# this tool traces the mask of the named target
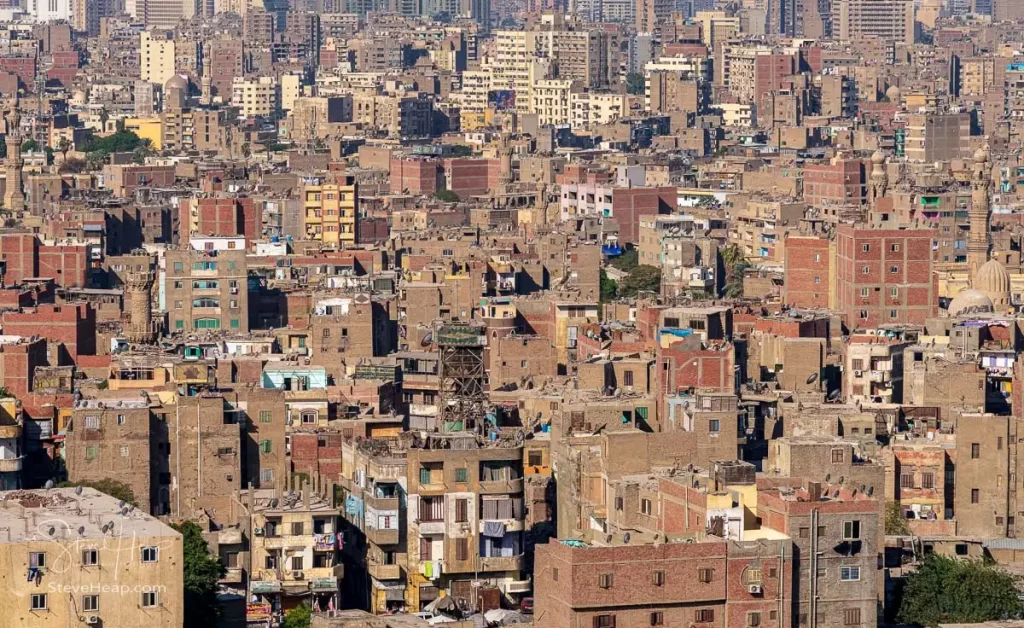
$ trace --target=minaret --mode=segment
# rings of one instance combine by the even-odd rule
[[[129,321],[124,328],[124,335],[129,342],[139,344],[149,343],[153,341],[155,335],[152,320],[151,290],[154,280],[150,257],[145,251],[137,250],[132,253],[124,278],[124,282],[129,304]]]
[[[201,82],[201,88],[200,105],[207,106],[212,105],[212,62],[211,55],[204,50],[203,61],[203,72]]]
[[[989,259],[989,226],[990,214],[989,193],[991,174],[990,155],[987,147],[979,149],[975,152],[972,177],[972,200],[969,215],[970,228],[967,245],[967,254],[969,279],[973,282],[979,268]]]
[[[877,205],[878,199],[885,196],[888,185],[888,178],[886,168],[886,155],[879,149],[871,156],[872,166],[872,171],[870,177],[871,202],[872,206]]]
[[[22,169],[24,164],[21,155],[21,149],[22,139],[20,131],[20,117],[17,101],[7,116],[7,131],[6,140],[7,156],[5,161],[6,173],[6,184],[4,198],[4,206],[6,210],[15,213],[23,212],[26,206],[23,185]]]

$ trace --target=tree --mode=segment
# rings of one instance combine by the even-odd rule
[[[889,502],[886,504],[885,517],[885,532],[888,535],[901,536],[909,536],[911,531],[899,503],[895,502]]]
[[[62,482],[57,486],[62,487],[73,487],[80,486],[89,487],[106,494],[117,499],[122,500],[134,506],[138,506],[132,490],[130,486],[123,482],[108,478],[87,482]]]
[[[625,297],[634,297],[643,292],[649,292],[660,293],[661,277],[661,269],[657,267],[648,265],[639,265],[624,278],[618,285],[618,295]]]
[[[34,152],[39,150],[39,145],[37,141],[33,139],[29,139],[24,142],[21,146],[21,150],[26,153],[30,152]]]
[[[635,72],[631,72],[626,75],[626,89],[628,94],[635,95],[641,95],[645,93],[645,76],[643,73]]]
[[[443,202],[450,203],[458,202],[460,199],[458,195],[450,190],[446,189],[441,189],[434,194],[434,198]]]
[[[172,524],[173,528],[183,535],[183,577],[185,618],[184,625],[188,627],[213,625],[221,609],[217,602],[218,580],[224,576],[226,570],[219,559],[210,555],[208,545],[202,534],[201,528],[195,522],[187,521],[180,524]]]
[[[898,617],[899,621],[933,628],[942,623],[977,623],[996,620],[1016,619],[1022,617],[1022,607],[1013,577],[990,564],[979,560],[957,560],[932,553],[927,555],[924,560],[914,572],[907,578],[900,603]]]
[[[104,133],[106,130],[106,126],[110,116],[105,106],[101,108],[99,113],[99,117],[101,124],[101,129]]]
[[[638,266],[638,251],[635,249],[628,249],[618,256],[609,260],[608,264],[615,268],[624,272],[630,272]]]
[[[287,612],[281,625],[281,628],[309,628],[311,624],[312,614],[312,610],[308,603],[303,603]]]
[[[65,158],[62,162],[58,170],[60,174],[78,174],[84,172],[86,169],[87,164],[84,160],[77,158],[71,158],[69,159]]]
[[[61,137],[58,142],[57,146],[57,150],[62,153],[62,163],[67,161],[67,154],[72,147],[71,141],[66,137]]]
[[[726,277],[725,296],[729,298],[739,298],[743,296],[743,277],[750,264],[745,258],[742,252],[737,245],[733,244],[721,250],[721,256],[725,271]]]
[[[611,301],[616,297],[617,289],[617,282],[609,278],[605,270],[601,268],[600,273],[600,302],[605,303]]]

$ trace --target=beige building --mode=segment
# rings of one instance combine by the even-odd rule
[[[885,40],[891,40],[899,44],[909,44],[914,42],[914,0],[889,0],[881,2],[877,0],[834,0],[832,4],[832,21],[834,38],[843,41],[850,41],[873,37]]]
[[[248,291],[246,255],[244,249],[224,250],[211,252],[181,249],[167,251],[165,283],[166,304],[169,314],[169,331],[173,333],[227,330],[234,333],[244,333],[248,331]]]
[[[176,68],[175,43],[168,32],[158,31],[143,31],[140,35],[140,78],[145,81],[158,84],[162,86],[175,75]]]
[[[0,492],[0,525],[8,532],[0,549],[4,560],[5,625],[34,626],[74,625],[79,626],[116,626],[120,628],[177,628],[183,625],[183,556],[181,535],[159,520],[133,507],[126,512],[118,500],[91,488],[39,490]]]
[[[905,147],[905,153],[908,161],[934,162],[958,159],[970,149],[970,113],[928,113],[926,114],[911,114],[907,116]]]
[[[577,93],[573,92],[570,99],[571,113],[571,124],[573,128],[585,128],[595,124],[606,124],[622,117],[626,117],[629,111],[626,95],[621,93]]]
[[[582,93],[582,88],[576,81],[559,79],[544,79],[533,84],[530,112],[537,114],[539,125],[564,125],[570,123],[572,115],[572,101],[575,94]]]
[[[232,103],[239,107],[242,115],[249,117],[263,117],[270,116],[275,110],[277,103],[277,83],[273,77],[262,76],[254,80],[248,80],[238,76],[232,82]]]

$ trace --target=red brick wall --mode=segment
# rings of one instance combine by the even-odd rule
[[[40,277],[52,278],[58,286],[67,287],[86,287],[88,270],[88,248],[84,246],[62,246],[40,246],[38,250],[38,271]]]
[[[25,277],[38,277],[37,257],[38,249],[38,241],[35,235],[29,234],[10,233],[0,235],[0,256],[6,264],[6,272],[3,278],[5,285],[12,285],[20,283]]]
[[[829,241],[824,238],[791,237],[786,240],[785,269],[785,281],[783,291],[783,302],[793,307],[812,308],[828,308],[829,278],[831,260],[829,254]]]

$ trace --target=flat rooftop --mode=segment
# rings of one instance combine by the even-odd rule
[[[19,543],[31,541],[62,541],[97,540],[127,537],[172,537],[180,535],[161,521],[130,505],[122,506],[120,500],[88,487],[82,487],[79,495],[76,488],[62,488],[31,490],[0,491],[0,541]],[[106,532],[104,526],[109,526]]]

